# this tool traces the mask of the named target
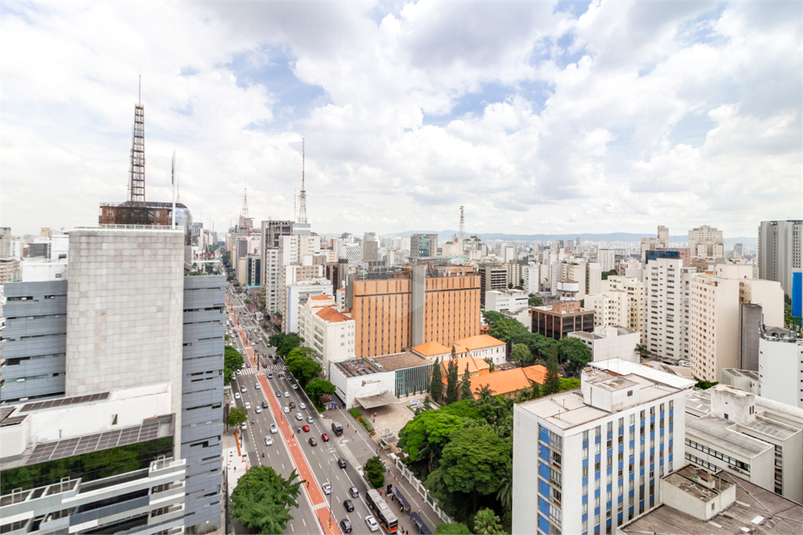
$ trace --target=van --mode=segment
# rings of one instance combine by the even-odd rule
[[[333,421],[331,425],[332,432],[337,436],[338,436],[342,435],[343,431],[343,427],[342,426],[339,422]]]

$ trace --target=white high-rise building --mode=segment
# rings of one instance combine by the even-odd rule
[[[724,244],[722,231],[704,224],[703,226],[693,229],[688,232],[688,245],[691,258],[704,258],[715,259],[724,257]]]
[[[645,345],[653,355],[676,360],[689,358],[689,292],[693,268],[683,266],[682,260],[661,258],[649,262],[644,271],[644,305],[643,330]]]
[[[594,309],[594,327],[615,326],[620,326],[627,327],[629,322],[629,303],[627,293],[620,290],[613,290],[602,293],[586,296],[584,303],[585,308]]]
[[[324,294],[332,296],[333,292],[332,283],[326,279],[313,279],[295,284],[285,286],[285,303],[282,324],[282,329],[284,333],[299,333],[299,319],[302,307],[311,297]]]
[[[355,359],[355,321],[349,316],[338,310],[338,306],[333,296],[325,294],[310,297],[302,307],[299,319],[299,333],[304,339],[307,346],[313,348],[321,357],[321,364],[324,374],[328,379],[330,371],[330,363]]]
[[[789,405],[803,408],[803,340],[799,339],[794,331],[780,328],[766,327],[762,329],[759,341],[759,363],[758,367],[760,396]]]
[[[621,325],[642,333],[642,344],[644,339],[643,330],[644,308],[644,283],[637,278],[633,277],[615,276],[610,276],[607,280],[602,282],[603,291],[622,291],[627,294],[628,306],[628,316],[627,323]]]
[[[620,525],[658,504],[658,479],[684,465],[683,444],[685,433],[684,393],[695,385],[693,381],[619,359],[590,364],[581,374],[581,388],[515,405],[514,410],[512,532],[545,535],[556,533],[578,534],[611,533]]]
[[[803,269],[803,264],[802,260],[803,252],[802,238],[803,234],[803,220],[773,221],[762,221],[759,226],[758,245],[758,278],[768,280],[775,281],[780,283],[786,295],[791,295],[793,273]]]
[[[615,267],[615,252],[613,249],[599,248],[597,254],[597,260],[600,265],[602,272],[607,272],[613,270]]]
[[[696,377],[710,381],[720,381],[722,368],[739,368],[740,324],[741,304],[753,304],[762,306],[764,324],[771,326],[783,326],[783,292],[778,282],[752,279],[752,265],[718,264],[715,275],[703,274],[694,275],[691,282],[689,315],[690,319],[689,333],[691,370]]]

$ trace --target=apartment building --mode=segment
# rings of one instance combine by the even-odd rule
[[[597,252],[597,261],[600,265],[601,271],[604,272],[608,272],[615,269],[615,250],[608,248],[599,248]]]
[[[428,257],[437,256],[438,242],[438,234],[413,234],[410,239],[410,257]]]
[[[611,533],[618,527],[658,504],[658,479],[685,465],[681,455],[685,428],[684,393],[693,387],[694,382],[628,362],[615,359],[590,365],[581,374],[581,388],[518,404],[514,408],[513,471],[513,533],[569,533],[576,534]]]
[[[622,326],[603,326],[594,328],[593,332],[572,332],[567,335],[571,338],[578,338],[591,349],[593,362],[617,358],[629,361],[637,364],[640,363],[640,354],[635,350],[640,341],[640,333]]]
[[[485,306],[485,295],[487,291],[498,290],[508,290],[508,277],[507,268],[502,264],[485,263],[479,265],[480,287],[480,301],[481,305]]]
[[[361,280],[349,275],[346,302],[346,312],[350,313],[356,323],[355,353],[358,358],[398,353],[405,349],[430,341],[435,341],[445,345],[455,340],[479,334],[480,322],[480,279],[471,268],[462,268],[456,271],[439,272],[433,277],[426,277],[426,266],[414,266],[408,270],[384,274],[380,278]]]
[[[803,408],[803,340],[797,337],[795,332],[780,328],[763,326],[760,332],[758,366],[760,396],[795,407]]]
[[[626,293],[627,297],[627,322],[621,325],[642,333],[642,340],[644,340],[643,330],[644,328],[644,283],[636,277],[617,276],[609,276],[607,280],[602,282],[602,291],[621,291]]]
[[[298,332],[304,339],[307,346],[313,348],[321,357],[321,366],[328,379],[331,363],[354,359],[355,343],[355,322],[351,317],[338,311],[334,297],[326,294],[311,296],[301,308]]]
[[[683,266],[682,260],[661,258],[649,262],[644,272],[644,307],[643,330],[645,344],[651,353],[656,356],[676,360],[689,359],[689,300],[691,279],[694,272],[692,268]]]
[[[331,284],[326,278],[315,278],[288,285],[284,288],[285,299],[284,300],[284,308],[282,320],[282,331],[285,333],[300,333],[300,318],[302,308],[311,297],[323,295],[331,296],[334,292]]]
[[[711,259],[724,258],[724,244],[722,231],[707,225],[702,226],[688,231],[688,247],[692,258],[704,258]]]
[[[686,460],[713,473],[722,470],[799,503],[803,500],[803,409],[787,405],[757,396],[751,392],[721,384],[707,390],[687,391],[685,405],[686,417],[685,454]]]
[[[598,294],[586,296],[584,303],[586,308],[594,310],[594,327],[615,326],[625,326],[629,324],[630,317],[629,310],[629,300],[626,292],[619,290],[612,290]]]
[[[658,226],[657,234],[657,238],[641,238],[640,247],[641,259],[642,263],[647,263],[646,251],[666,249],[669,247],[669,229],[664,226]]]
[[[803,220],[797,220],[777,220],[761,222],[758,231],[758,275],[760,279],[775,281],[780,283],[786,295],[792,295],[794,273],[803,270],[803,264],[801,260],[803,253]]]
[[[692,277],[690,288],[690,305],[689,354],[693,375],[709,381],[720,381],[722,368],[739,368],[741,325],[740,316],[743,304],[761,305],[763,313],[763,323],[770,326],[783,325],[783,292],[778,282],[752,279],[752,266],[746,265],[722,264],[717,266],[715,274],[697,274]]]

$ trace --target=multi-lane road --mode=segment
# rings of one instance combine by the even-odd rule
[[[269,346],[267,336],[239,297],[230,291],[228,295],[230,307],[238,324],[231,330],[230,341],[245,356],[253,358],[251,367],[243,369],[233,382],[232,389],[237,407],[250,403],[248,422],[242,433],[245,452],[248,456],[250,466],[264,465],[272,467],[284,477],[288,477],[295,468],[306,483],[299,501],[299,509],[292,512],[294,519],[289,523],[287,533],[340,533],[339,523],[344,519],[348,519],[356,533],[371,533],[365,519],[371,514],[365,501],[366,486],[357,470],[359,461],[345,445],[356,439],[357,430],[348,426],[343,436],[335,436],[329,419],[322,417],[285,369],[280,358],[274,365],[275,349]],[[354,510],[348,513],[344,504],[345,500],[350,500]],[[331,493],[326,495],[322,488],[326,482],[330,485]],[[341,459],[345,460],[345,470],[337,463]],[[357,488],[357,497],[352,496],[351,488]],[[266,445],[265,437],[270,437],[272,444]],[[311,437],[317,444],[313,446],[310,442]],[[329,526],[330,510],[332,522]]]

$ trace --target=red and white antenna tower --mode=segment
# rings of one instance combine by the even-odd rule
[[[306,196],[305,187],[305,141],[302,137],[302,187],[299,196],[299,207],[297,219],[299,224],[307,224]]]

